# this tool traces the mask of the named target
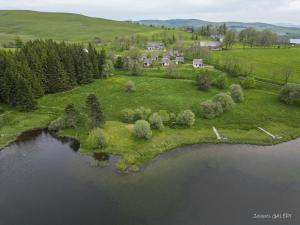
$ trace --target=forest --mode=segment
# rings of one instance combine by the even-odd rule
[[[82,44],[67,44],[63,42],[57,43],[51,40],[41,41],[43,40],[30,41],[25,44],[19,49],[13,52],[9,51],[0,51],[0,102],[16,108],[21,111],[29,111],[36,108],[36,99],[50,93],[55,93],[68,90],[78,85],[87,84],[96,79],[101,79],[106,76],[109,64],[106,60],[106,55],[105,50],[98,52],[90,43],[86,49]]]

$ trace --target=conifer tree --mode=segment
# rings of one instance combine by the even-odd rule
[[[78,124],[79,120],[79,114],[74,105],[75,104],[68,104],[65,109],[64,112],[65,110],[66,123],[67,127],[76,128]]]
[[[34,99],[33,95],[31,91],[30,86],[27,82],[23,77],[19,77],[17,78],[16,87],[16,94],[15,92],[16,100],[16,105],[19,109],[21,111],[30,111],[36,108],[36,103]]]
[[[102,106],[101,105],[96,96],[97,95],[91,94],[87,96],[86,101],[87,112],[90,122],[92,128],[98,127],[104,124],[105,122],[105,118]]]

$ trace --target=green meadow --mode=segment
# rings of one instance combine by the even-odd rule
[[[280,82],[285,81],[280,71],[287,67],[291,68],[294,72],[292,78],[291,76],[290,82],[295,82],[300,83],[300,48],[293,48],[247,48],[243,49],[241,48],[218,52],[214,52],[215,57],[228,57],[228,56],[244,60],[247,62],[254,64],[254,73],[256,77],[258,77]]]
[[[245,102],[235,105],[233,109],[212,120],[197,118],[193,127],[186,129],[177,127],[173,129],[165,127],[163,131],[154,131],[152,140],[142,140],[135,138],[132,132],[133,124],[128,124],[121,122],[121,111],[126,108],[134,109],[142,106],[151,108],[152,112],[163,109],[177,113],[183,110],[190,109],[193,104],[209,99],[222,90],[213,88],[206,92],[198,90],[193,79],[173,79],[163,78],[163,71],[161,71],[161,77],[153,76],[155,68],[145,70],[142,76],[128,76],[122,71],[116,71],[116,75],[105,80],[98,80],[88,85],[81,86],[70,91],[45,96],[38,101],[38,110],[28,113],[23,113],[9,110],[0,116],[2,123],[0,130],[0,146],[4,147],[7,143],[13,141],[22,132],[30,129],[46,127],[52,120],[62,115],[65,106],[69,103],[74,103],[80,112],[83,120],[86,114],[85,99],[88,94],[92,93],[96,94],[104,108],[107,121],[104,128],[108,138],[108,147],[103,150],[97,150],[96,152],[102,151],[122,156],[117,165],[119,169],[123,170],[131,166],[146,163],[161,153],[181,145],[208,142],[218,143],[211,127],[216,126],[222,135],[228,138],[225,142],[234,143],[273,144],[298,137],[300,133],[300,113],[299,108],[283,104],[277,100],[277,94],[266,90],[245,90]],[[86,147],[86,140],[89,130],[83,121],[78,129],[66,129],[61,131],[60,135],[73,137],[79,140],[81,144],[81,151],[85,153],[93,152]],[[127,80],[131,80],[135,83],[137,90],[133,94],[124,93],[123,85]],[[258,125],[284,138],[275,141],[265,134],[257,130]]]

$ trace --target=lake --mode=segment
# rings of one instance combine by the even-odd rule
[[[282,225],[289,224],[300,225],[300,139],[275,146],[253,146],[249,145],[207,144],[188,146],[175,149],[158,157],[150,163],[140,173],[120,174],[115,170],[114,165],[119,157],[104,155],[83,155],[78,152],[79,145],[76,141],[69,139],[58,139],[45,131],[33,131],[22,135],[17,142],[11,145],[0,152],[0,225],[157,225],[250,225],[254,224],[265,225],[271,224]],[[92,167],[90,162],[94,157],[108,159],[110,163],[108,167]]]

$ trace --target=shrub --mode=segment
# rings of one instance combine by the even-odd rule
[[[158,113],[161,118],[163,123],[166,124],[168,124],[170,120],[170,116],[167,110],[159,110],[159,112]]]
[[[130,93],[132,93],[136,91],[136,88],[134,83],[130,80],[128,81],[124,84],[124,88],[125,92]]]
[[[228,80],[226,75],[224,74],[219,75],[213,82],[213,85],[220,89],[225,89],[228,84]]]
[[[221,104],[223,111],[225,111],[229,110],[234,106],[234,102],[231,96],[225,93],[220,93],[216,95],[215,95],[213,99],[214,102],[219,102]]]
[[[175,113],[171,113],[169,114],[170,118],[168,123],[170,127],[174,127],[176,124],[176,119],[177,117]]]
[[[190,127],[194,124],[195,120],[195,116],[194,113],[190,110],[186,110],[181,112],[177,115],[176,122],[179,126],[180,125],[188,127]]]
[[[230,87],[230,94],[232,98],[236,103],[244,101],[244,94],[241,86],[237,84],[232,84]]]
[[[107,138],[103,130],[99,128],[94,128],[96,129],[91,130],[86,141],[88,147],[92,149],[101,148],[103,148],[107,146]]]
[[[279,97],[280,100],[287,104],[294,105],[300,105],[300,84],[296,84],[291,83],[284,85],[280,92]]]
[[[143,68],[139,61],[138,60],[134,60],[130,59],[128,62],[128,70],[130,75],[132,75],[137,76],[142,74],[143,72]]]
[[[102,77],[106,77],[106,78],[113,74],[114,70],[114,66],[112,61],[110,60],[106,60],[104,64],[102,66]]]
[[[127,108],[127,109],[122,110],[122,121],[126,122],[127,123],[134,122],[135,118],[135,112],[131,109]]]
[[[195,111],[196,114],[201,117],[209,119],[212,119],[218,116],[223,113],[223,109],[221,103],[219,102],[215,102],[211,100],[207,100],[199,104],[194,107]]]
[[[150,139],[152,136],[152,132],[150,126],[150,125],[147,121],[143,120],[138,120],[135,124],[133,131],[135,136],[138,138],[146,139]]]
[[[201,90],[205,91],[209,90],[210,86],[211,86],[211,82],[209,78],[208,72],[206,72],[202,74],[197,76],[196,80],[198,88]]]
[[[252,76],[247,76],[244,80],[240,80],[242,81],[240,82],[243,88],[247,89],[251,89],[256,87],[256,81],[254,77]]]
[[[115,63],[115,68],[120,69],[122,69],[124,65],[124,62],[122,57],[120,56],[118,56]]]
[[[150,116],[149,120],[151,127],[151,128],[155,129],[162,130],[164,127],[162,119],[158,113],[154,113]]]
[[[149,116],[151,113],[151,109],[142,107],[139,108],[134,111],[134,117],[135,121],[138,120],[147,120]]]
[[[65,119],[62,117],[60,117],[54,120],[49,124],[48,129],[50,131],[57,131],[61,129],[65,128],[66,124]]]
[[[0,105],[0,114],[4,112],[4,110]]]

